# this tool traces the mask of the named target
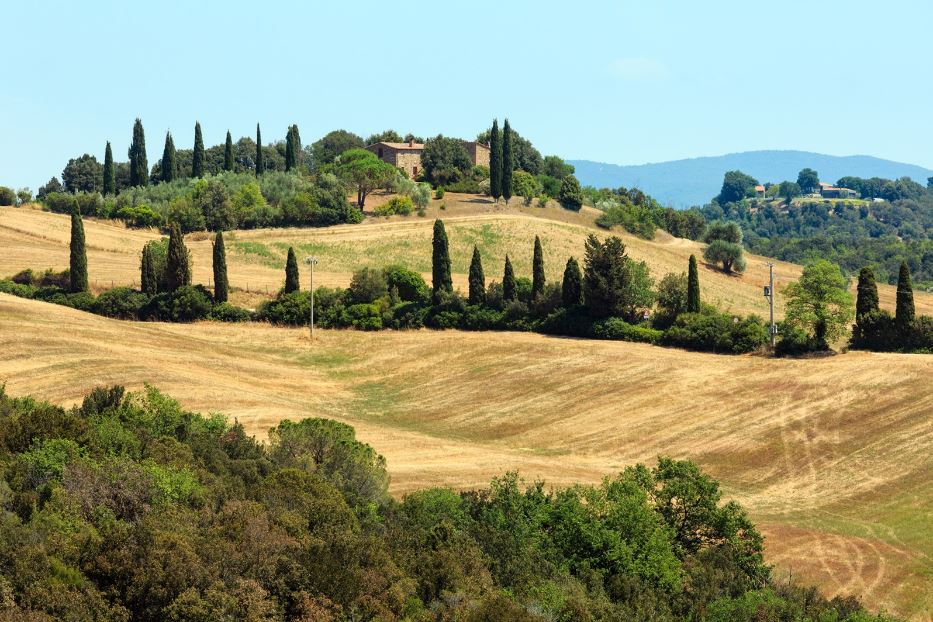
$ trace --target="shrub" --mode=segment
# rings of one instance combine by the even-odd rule
[[[33,285],[21,284],[8,279],[0,280],[0,293],[3,293],[23,298],[33,298],[37,292],[37,288]]]
[[[447,184],[445,187],[447,191],[458,193],[471,194],[484,194],[482,182],[469,178],[464,178],[452,183]]]
[[[70,271],[66,269],[60,272],[55,272],[50,268],[41,273],[37,273],[30,269],[24,270],[14,275],[11,279],[14,283],[25,285],[32,285],[38,287],[48,287],[52,286],[64,289],[70,288]]]
[[[208,318],[216,321],[237,323],[252,320],[252,313],[248,310],[226,302],[215,305],[212,309]]]
[[[382,317],[381,311],[378,305],[372,304],[355,304],[348,307],[346,311],[352,327],[361,330],[379,330],[383,328]]]
[[[188,285],[180,287],[171,293],[161,293],[151,298],[147,304],[140,310],[140,319],[154,321],[181,322],[191,322],[208,318],[212,307],[211,294],[201,285]]]
[[[388,292],[387,280],[384,272],[376,269],[367,267],[357,271],[353,275],[349,288],[347,290],[347,299],[350,304],[368,304],[386,296]]]
[[[76,292],[72,293],[60,290],[49,296],[44,297],[43,300],[50,303],[68,307],[78,310],[88,312],[93,312],[96,300],[93,294],[89,292]]]
[[[933,317],[927,316],[917,316],[910,324],[907,336],[903,343],[907,351],[918,352],[933,353]]]
[[[400,266],[388,266],[383,271],[388,290],[396,289],[399,297],[402,301],[415,302],[421,303],[426,302],[430,299],[431,291],[421,274],[407,268]]]
[[[436,190],[434,194],[434,198],[438,200],[443,199],[445,194],[445,190],[443,186],[439,186]]]
[[[659,343],[663,335],[662,331],[651,328],[629,324],[622,319],[613,317],[600,320],[593,325],[593,334],[596,338],[603,339],[628,341],[655,344]]]
[[[127,320],[134,320],[139,318],[140,312],[149,301],[149,296],[127,287],[117,287],[102,293],[97,299],[94,309],[95,313],[108,317]]]
[[[558,200],[565,209],[569,209],[575,211],[579,211],[583,204],[584,195],[579,182],[574,175],[568,175],[562,180],[558,196]]]
[[[13,189],[4,186],[0,186],[0,206],[11,206],[16,205],[17,199],[16,193]]]
[[[128,226],[145,228],[162,226],[163,221],[161,215],[152,210],[149,206],[142,205],[135,207],[124,207],[119,209],[115,214],[116,218],[123,220]]]
[[[663,334],[662,343],[694,350],[736,354],[750,352],[758,349],[767,342],[767,330],[759,317],[735,318],[728,314],[707,311],[702,313],[686,313],[679,316],[672,327]]]
[[[799,327],[785,322],[778,323],[778,333],[780,337],[775,346],[775,355],[780,356],[793,356],[800,355],[822,349],[816,341],[808,335],[806,331]]]
[[[395,214],[402,215],[410,215],[414,209],[412,198],[408,196],[400,195],[402,196],[396,196],[379,206],[374,210],[374,214],[378,216],[383,216],[387,217]]]
[[[284,325],[308,325],[310,313],[310,292],[297,291],[282,295],[275,299],[261,304],[257,313],[259,319],[275,324]]]

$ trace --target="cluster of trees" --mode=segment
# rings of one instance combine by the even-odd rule
[[[118,386],[93,390],[80,405],[67,409],[27,397],[13,398],[0,389],[0,618],[26,621],[185,622],[219,620],[240,622],[439,621],[653,620],[659,622],[702,619],[712,622],[767,620],[886,622],[891,618],[867,614],[854,598],[825,599],[814,589],[774,580],[763,560],[761,536],[738,503],[723,502],[719,484],[690,462],[660,458],[653,468],[636,464],[598,484],[551,490],[541,482],[527,486],[513,473],[494,479],[489,486],[465,493],[445,488],[423,489],[396,500],[389,496],[385,459],[356,438],[352,427],[325,419],[286,420],[270,430],[268,444],[260,443],[220,415],[206,417],[188,411],[153,387],[135,395]]]
[[[916,316],[913,294],[913,286],[909,267],[905,261],[900,267],[896,295],[896,305],[894,317],[888,312],[879,308],[877,288],[873,271],[870,267],[865,267],[859,272],[855,313],[855,323],[852,329],[851,345],[853,348],[880,351],[922,352],[933,353],[933,316]]]

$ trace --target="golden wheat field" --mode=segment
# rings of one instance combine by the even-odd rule
[[[95,385],[122,384],[135,391],[150,383],[197,412],[223,412],[260,437],[282,418],[330,417],[352,424],[360,437],[386,456],[394,495],[430,485],[472,488],[509,469],[556,486],[595,481],[637,461],[653,462],[659,454],[695,460],[723,483],[726,494],[746,506],[767,537],[767,556],[777,571],[820,586],[828,594],[860,594],[869,605],[925,622],[933,618],[933,356],[860,353],[804,360],[719,356],[634,344],[580,340],[511,333],[321,331],[313,344],[305,330],[205,322],[193,325],[123,322],[0,294],[0,381],[12,395],[30,394],[64,404],[74,403]],[[567,256],[581,256],[584,237],[596,230],[591,210],[575,214],[553,207],[496,206],[482,199],[447,195],[444,211],[436,200],[425,217],[370,218],[361,225],[314,229],[276,229],[233,232],[226,237],[233,301],[251,306],[281,286],[287,246],[319,257],[316,284],[347,285],[355,268],[400,263],[430,275],[431,223],[439,216],[447,223],[455,283],[464,289],[473,244],[482,250],[488,280],[497,279],[507,252],[520,275],[529,275],[534,235],[541,235],[549,278],[558,279]],[[0,208],[0,278],[27,268],[68,267],[68,217],[28,209]],[[158,234],[85,219],[90,275],[97,289],[138,282],[139,249]],[[767,280],[766,258],[749,257],[748,273],[729,277],[700,264],[703,298],[739,313],[767,313],[760,286]],[[690,253],[701,254],[702,245],[660,234],[651,242],[621,233],[631,255],[648,263],[655,277],[684,270]],[[195,282],[209,282],[211,240],[195,233],[186,239],[193,256]],[[801,274],[799,265],[777,262],[778,290]],[[933,295],[916,294],[917,313],[933,313]],[[893,288],[881,287],[882,305],[893,309]]]
[[[518,469],[526,479],[544,478],[551,486],[595,481],[637,461],[652,461],[660,454],[693,459],[722,481],[727,495],[744,503],[767,537],[767,555],[776,570],[819,585],[827,594],[861,594],[869,605],[928,622],[933,605],[933,419],[933,356],[854,353],[823,359],[785,360],[700,354],[636,344],[565,339],[509,333],[323,331],[312,345],[305,330],[252,325],[135,323],[111,320],[40,302],[0,295],[0,380],[11,394],[31,394],[64,404],[76,403],[93,386],[119,383],[137,391],[149,382],[194,410],[222,412],[260,436],[280,419],[325,416],[352,424],[362,439],[386,456],[395,495],[428,485],[474,487],[507,470]]]

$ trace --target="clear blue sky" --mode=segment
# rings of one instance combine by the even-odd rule
[[[191,147],[194,120],[201,120],[206,144],[221,143],[228,127],[236,137],[252,134],[258,121],[267,142],[284,136],[288,124],[298,123],[303,141],[311,142],[333,128],[345,128],[363,135],[391,127],[404,134],[473,136],[497,117],[506,117],[544,153],[627,165],[755,149],[803,149],[839,155],[868,154],[933,167],[932,1],[928,0],[728,1],[484,2],[229,2],[46,2],[4,2],[0,110],[0,185],[37,187],[61,171],[68,158],[88,152],[102,160],[106,139],[112,142],[116,159],[124,161],[135,116],[144,119],[150,165],[160,157],[166,129],[172,129],[177,147]]]

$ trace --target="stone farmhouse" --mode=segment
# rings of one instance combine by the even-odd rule
[[[424,148],[424,144],[411,141],[400,143],[390,142],[379,142],[365,147],[370,151],[374,153],[382,160],[406,172],[411,179],[416,179],[421,170],[421,155]],[[490,166],[490,150],[488,146],[472,141],[462,141],[465,148],[474,166],[477,165]]]

